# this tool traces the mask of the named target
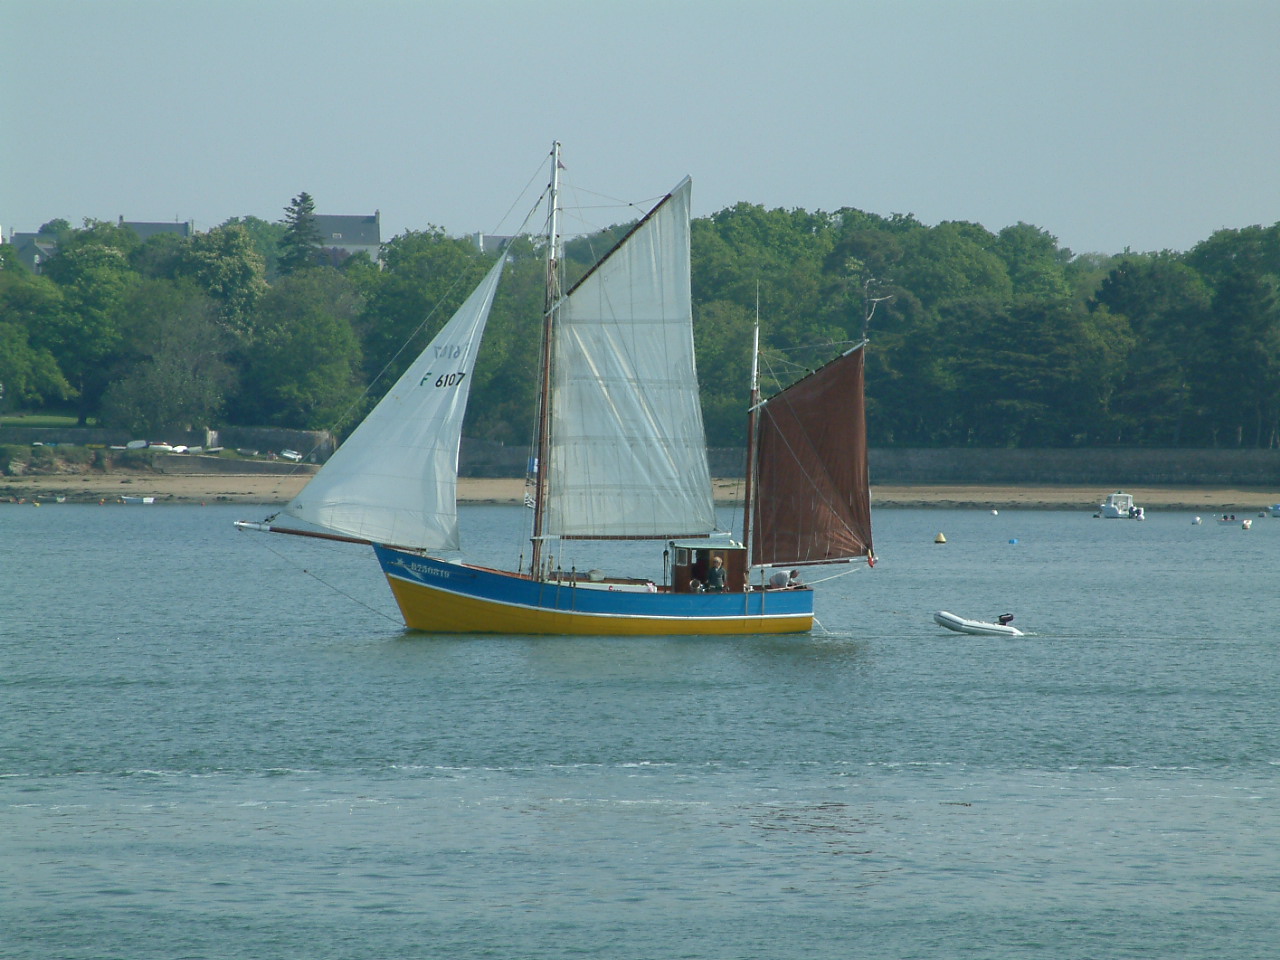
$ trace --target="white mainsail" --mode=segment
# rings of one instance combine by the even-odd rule
[[[457,464],[462,426],[477,352],[506,258],[501,255],[480,285],[304,489],[285,508],[285,513],[336,532],[374,542],[434,549],[457,549],[459,545],[456,503]]]
[[[695,367],[690,288],[690,181],[687,177],[617,248],[576,286],[562,302],[555,326],[546,533],[554,536],[639,538],[707,534],[716,526]]]

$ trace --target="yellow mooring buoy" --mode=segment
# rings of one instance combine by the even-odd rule
[[[947,542],[945,537],[943,533],[939,532],[933,541],[937,544],[944,544]]]

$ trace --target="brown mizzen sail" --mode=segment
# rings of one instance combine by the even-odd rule
[[[859,556],[873,558],[864,395],[864,343],[858,346],[768,400],[759,409],[756,485],[753,494],[752,562],[757,565],[785,565],[846,561]]]

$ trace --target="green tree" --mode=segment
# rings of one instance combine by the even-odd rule
[[[1276,278],[1245,266],[1219,279],[1208,320],[1197,339],[1200,348],[1191,366],[1192,399],[1204,413],[1200,433],[1211,445],[1273,447],[1280,438],[1278,423],[1280,399],[1280,310],[1277,306]]]
[[[823,266],[833,252],[836,218],[820,212],[773,210],[750,204],[739,204],[692,224],[694,323],[703,411],[710,444],[720,446],[742,444],[750,366],[751,332],[758,306],[761,322],[761,348],[768,361],[762,365],[762,393],[770,395],[830,357],[833,344],[850,336],[841,312],[823,310],[824,285]]]
[[[545,295],[545,266],[541,255],[526,244],[512,250],[493,306],[474,374],[471,398],[464,427],[467,436],[513,444],[529,444],[534,434],[537,405],[540,361],[540,342]]]
[[[66,220],[62,218],[56,218],[40,226],[37,232],[40,234],[52,235],[61,239],[63,237],[70,234],[73,229],[71,224]]]
[[[32,332],[57,323],[65,308],[59,289],[47,278],[30,274],[25,270],[0,270],[0,406],[36,406],[72,398],[76,392],[68,382],[49,348],[40,346],[40,340],[32,337]]]
[[[1213,284],[1244,271],[1248,273],[1280,276],[1280,222],[1270,227],[1255,226],[1239,229],[1218,230],[1205,240],[1197,244],[1185,255],[1185,262]]]
[[[1053,302],[1024,297],[983,324],[984,334],[967,355],[957,361],[964,417],[972,426],[972,441],[979,446],[1035,447],[1074,446],[1092,442],[1091,426],[1105,422],[1109,401],[1132,343],[1127,322],[1103,310],[1092,312],[1068,297]]]
[[[958,222],[945,222],[929,230],[909,232],[903,239],[903,259],[892,280],[914,293],[926,309],[932,310],[949,301],[976,298],[993,298],[1000,302],[1009,302],[1013,293],[1013,285],[1004,262],[996,252],[997,239],[978,225]]]
[[[286,227],[285,223],[273,223],[250,215],[242,217],[233,217],[218,226],[225,228],[232,227],[241,227],[248,233],[254,248],[264,263],[266,279],[271,280],[279,276],[277,261],[279,255],[281,243],[285,235]]]
[[[720,300],[701,305],[695,330],[696,360],[700,384],[704,425],[709,446],[738,446],[744,443],[750,386],[751,356],[755,318],[753,310],[731,301]]]
[[[338,428],[357,403],[360,395],[360,348],[350,320],[360,310],[359,298],[347,279],[335,270],[313,270],[282,278],[269,290],[260,303],[258,336],[253,350],[248,356],[236,408],[237,422],[307,429]]]
[[[108,425],[126,428],[139,435],[157,436],[168,430],[187,430],[215,423],[232,374],[224,360],[232,338],[219,326],[216,305],[191,283],[151,279],[143,282],[121,303],[118,324],[122,334],[122,357],[115,377],[103,396],[101,421]]]
[[[428,231],[410,231],[392,239],[384,248],[385,269],[371,286],[368,274],[361,276],[368,293],[357,324],[367,365],[366,375],[369,382],[382,375],[373,388],[377,394],[388,388],[458,308],[487,271],[492,263],[467,241],[447,236],[435,228]]]
[[[46,350],[37,349],[31,345],[28,331],[20,324],[0,320],[0,409],[10,406],[39,406],[48,402],[69,399],[73,394],[73,389],[63,376],[51,354]]]
[[[316,265],[321,246],[321,237],[315,221],[314,199],[304,191],[294,198],[285,210],[284,231],[279,243],[277,266],[280,275],[286,276]]]
[[[1071,257],[1070,251],[1059,248],[1057,239],[1048,232],[1032,225],[1023,222],[1003,228],[997,236],[995,251],[1004,262],[1015,294],[1053,299],[1068,295],[1071,291],[1065,268]]]
[[[189,278],[217,304],[220,322],[244,349],[251,348],[255,340],[254,320],[257,303],[266,291],[265,265],[248,230],[242,224],[229,224],[192,237],[178,267],[179,275]]]
[[[1122,258],[1103,279],[1090,301],[1090,309],[1103,309],[1127,319],[1135,343],[1111,404],[1111,424],[1105,439],[1111,442],[1150,445],[1178,445],[1183,439],[1183,431],[1194,411],[1191,405],[1190,366],[1194,364],[1199,334],[1210,309],[1211,291],[1201,276],[1175,254],[1166,253]]]
[[[0,269],[0,404],[39,406],[72,398],[76,392],[61,371],[52,352],[42,341],[39,333],[62,324],[66,308],[60,289],[47,278],[16,269]]]
[[[117,305],[140,279],[129,263],[129,257],[142,243],[128,228],[87,220],[85,229],[72,231],[61,240],[57,254],[45,264],[44,272],[62,291],[66,309],[58,314],[49,326],[33,332],[39,339],[38,345],[48,349],[77,393],[79,421],[82,425],[95,413],[107,384],[121,339],[115,320]]]
[[[174,233],[164,232],[150,237],[130,254],[130,266],[143,277],[175,280],[179,273],[181,264],[191,241],[187,238]]]

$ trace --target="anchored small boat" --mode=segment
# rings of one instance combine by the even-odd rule
[[[121,496],[120,501],[127,505],[137,505],[152,504],[156,501],[154,496]]]
[[[997,622],[978,621],[965,618],[946,611],[936,611],[933,616],[935,623],[955,632],[978,635],[1024,636],[1023,632],[1011,625],[1013,614],[1004,614],[997,618]]]
[[[1220,526],[1234,526],[1239,525],[1242,529],[1247,530],[1251,529],[1252,523],[1252,519],[1243,517],[1238,517],[1233,513],[1225,513],[1215,518],[1215,523]]]
[[[1145,519],[1144,508],[1135,505],[1133,495],[1118,491],[1108,495],[1098,509],[1097,517],[1104,518],[1117,518],[1141,520]]]

